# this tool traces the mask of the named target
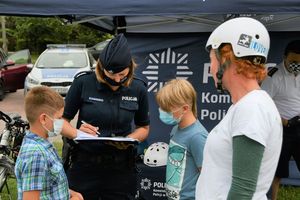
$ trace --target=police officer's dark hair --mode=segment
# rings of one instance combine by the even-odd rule
[[[285,49],[284,54],[284,56],[286,56],[290,53],[293,53],[300,54],[300,40],[294,40],[290,42],[289,42]]]
[[[107,83],[104,78],[104,69],[100,60],[98,59],[95,71],[96,76],[98,81],[104,83],[108,84]],[[137,65],[133,59],[132,58],[130,65],[128,66],[129,70],[128,77],[127,81],[123,84],[124,86],[128,87],[132,81],[134,77],[134,72],[137,66]]]

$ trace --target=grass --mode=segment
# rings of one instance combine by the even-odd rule
[[[300,198],[300,187],[298,187],[282,186],[279,191],[278,198],[278,200],[299,200]],[[11,179],[8,180],[8,185],[12,198],[12,200],[16,200],[17,198],[17,189],[16,180],[11,178]],[[53,143],[57,150],[59,155],[61,156],[62,152],[62,142],[60,141],[55,141],[57,142],[53,142]],[[3,200],[10,200],[8,195],[7,192],[6,188],[4,188],[2,192],[1,194],[0,192],[0,199]]]
[[[286,187],[281,187],[279,191],[278,198],[278,200],[299,200],[300,198],[300,187],[296,187],[284,186]]]

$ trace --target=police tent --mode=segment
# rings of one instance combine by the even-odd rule
[[[300,38],[300,5],[299,0],[266,0],[262,1],[256,0],[239,1],[231,0],[222,1],[216,0],[138,0],[87,0],[83,1],[79,0],[43,0],[0,0],[0,15],[39,16],[58,16],[65,25],[81,23],[112,34],[124,32],[127,37],[134,57],[138,64],[137,76],[145,80],[148,87],[150,105],[151,129],[148,144],[158,141],[168,142],[170,128],[159,121],[158,110],[155,100],[155,92],[168,80],[172,78],[183,78],[189,80],[197,90],[198,98],[198,115],[200,121],[209,131],[222,119],[231,103],[230,96],[225,94],[217,94],[212,77],[209,72],[209,56],[204,47],[210,32],[217,26],[228,19],[240,16],[252,17],[260,21],[267,27],[271,37],[271,46],[267,65],[271,67],[282,61],[283,48],[291,40]]]
[[[273,66],[281,61],[284,46],[290,40],[299,38],[300,24],[300,5],[298,0],[280,1],[272,0],[260,1],[256,0],[242,1],[194,0],[176,1],[166,0],[162,1],[158,0],[142,0],[138,1],[130,0],[126,1],[120,0],[88,0],[84,1],[78,0],[69,1],[65,0],[39,1],[35,0],[1,0],[0,5],[0,15],[38,16],[57,16],[66,24],[82,23],[103,31],[113,34],[122,32],[126,34],[136,61],[139,65],[137,75],[146,81],[150,98],[151,126],[150,142],[159,141],[167,141],[169,129],[159,121],[157,107],[153,94],[168,80],[172,78],[185,78],[192,82],[198,93],[199,119],[209,131],[213,128],[225,114],[228,107],[231,103],[229,95],[219,95],[214,88],[212,77],[209,73],[209,57],[204,48],[209,33],[217,26],[227,19],[239,16],[247,16],[255,18],[262,22],[270,32],[271,38],[271,48],[268,61],[268,66]]]

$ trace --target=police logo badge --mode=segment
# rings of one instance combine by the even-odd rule
[[[140,183],[141,187],[141,189],[145,190],[149,190],[150,189],[152,184],[151,185],[151,180],[147,178],[143,178],[145,179],[142,179]]]

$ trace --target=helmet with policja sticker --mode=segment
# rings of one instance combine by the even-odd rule
[[[167,144],[163,142],[158,142],[151,144],[147,149],[144,156],[144,164],[147,165],[151,167],[156,167],[165,166],[167,162],[168,152],[168,144]]]

